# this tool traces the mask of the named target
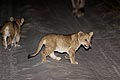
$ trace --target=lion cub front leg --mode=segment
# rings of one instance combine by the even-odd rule
[[[72,64],[78,64],[77,60],[76,62],[75,59],[75,50],[74,49],[70,49],[69,52],[70,60]]]

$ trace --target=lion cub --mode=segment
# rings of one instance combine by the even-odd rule
[[[70,62],[73,64],[78,64],[78,63],[75,59],[75,54],[79,47],[82,45],[87,49],[89,49],[90,46],[91,48],[91,39],[93,35],[93,32],[88,33],[84,33],[80,31],[80,32],[73,34],[68,35],[64,35],[50,34],[43,37],[39,43],[38,46],[37,50],[32,54],[30,54],[28,55],[28,59],[33,57],[37,55],[41,49],[44,44],[45,48],[42,52],[41,50],[42,60],[42,62],[46,62],[46,60],[47,62],[46,57],[49,56],[54,59],[59,60],[61,59],[61,57],[57,57],[54,53],[54,51],[63,52],[67,52],[69,54]]]
[[[21,35],[21,26],[23,25],[24,19],[24,18],[19,19],[15,19],[12,17],[10,17],[10,20],[5,22],[2,27],[1,31],[2,35],[2,43],[5,49],[9,48],[8,47],[8,45],[13,46],[14,44],[14,47],[18,47],[21,45],[18,44],[20,40],[20,35],[21,37],[20,33]]]

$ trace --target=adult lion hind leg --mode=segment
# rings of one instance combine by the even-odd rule
[[[85,4],[86,0],[80,0],[78,8],[77,15],[75,16],[79,17],[83,16],[85,11]]]
[[[69,52],[69,53],[71,64],[78,64],[77,60],[76,62],[75,59],[75,50],[74,49],[70,49]]]
[[[72,0],[72,5],[74,9],[73,10],[73,14],[77,17],[79,18],[80,17],[84,15],[85,8],[84,10],[85,6],[85,1],[87,0]]]
[[[84,16],[84,10],[83,12],[81,7],[80,9],[78,9],[76,13],[74,15],[79,18],[82,16]]]
[[[73,8],[76,8],[76,4],[75,0],[71,0]],[[76,1],[77,1],[78,0],[76,0]]]
[[[81,8],[80,3],[81,5],[81,0],[72,0],[72,4],[74,9],[73,10],[72,12],[74,16],[78,17],[78,18],[82,16],[81,10],[80,6]]]
[[[86,0],[80,0],[79,4],[79,8],[84,8],[85,6]]]
[[[75,15],[76,15],[78,11],[79,1],[80,0],[72,0],[73,11],[71,12]]]
[[[61,57],[57,57],[54,53],[53,51],[49,56],[53,59],[58,60],[58,61],[61,60]]]
[[[74,10],[73,11],[73,15],[79,18],[82,16],[84,16],[84,12],[80,11],[82,10],[76,9]]]

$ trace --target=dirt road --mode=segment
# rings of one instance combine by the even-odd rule
[[[0,80],[120,80],[120,50],[119,52],[120,46],[120,29],[118,28],[114,28],[105,21],[99,16],[99,12],[96,12],[97,8],[102,4],[95,5],[91,2],[87,3],[86,8],[85,15],[80,18],[73,17],[71,3],[69,0],[37,0],[23,0],[19,3],[14,3],[12,7],[11,7],[13,11],[12,14],[16,17],[23,17],[25,18],[25,22],[22,28],[22,35],[20,43],[21,47],[19,48],[14,48],[13,47],[11,51],[7,50],[3,50],[5,49],[0,45]],[[32,53],[36,50],[38,43],[42,36],[46,34],[53,33],[62,34],[66,34],[78,32],[78,31],[82,31],[87,32],[93,31],[94,35],[92,43],[92,47],[91,49],[87,51],[82,47],[76,52],[76,60],[80,63],[77,65],[71,65],[69,61],[64,59],[65,54],[54,53],[57,55],[62,57],[62,61],[56,61],[48,57],[49,62],[45,63],[41,63],[41,55],[39,55],[29,60],[27,58],[28,54]],[[2,43],[2,41],[0,40],[0,43]],[[0,34],[0,38],[1,39],[1,35]],[[13,9],[14,6],[14,11]],[[2,9],[4,12],[3,8]]]

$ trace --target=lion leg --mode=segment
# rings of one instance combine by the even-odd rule
[[[58,61],[61,60],[61,57],[57,57],[54,53],[53,51],[49,56],[53,59],[58,60]]]
[[[71,64],[78,64],[77,60],[76,62],[75,59],[75,50],[74,49],[70,49],[69,52],[69,53]]]
[[[84,8],[82,2],[83,4],[83,0],[78,0],[75,2],[75,6],[76,6],[73,10],[72,12],[74,16],[78,17],[78,18],[84,15]],[[81,5],[83,6],[80,6]]]
[[[12,40],[11,37],[8,37],[8,45],[12,44]]]
[[[73,7],[74,9],[73,9],[72,13],[73,13],[73,15],[75,15],[76,17],[78,17],[78,18],[84,15],[84,12],[85,12],[85,2],[86,0],[76,0],[76,1],[75,0],[72,0],[72,2],[74,5]],[[74,6],[75,6],[75,7]]]
[[[12,42],[12,40],[13,38],[10,36],[9,35],[7,42],[8,42],[8,45],[9,49],[8,47],[9,51],[13,45]]]
[[[20,45],[18,44],[20,40],[20,35],[18,35],[17,34],[16,39],[15,47],[20,47]]]
[[[11,46],[14,46],[15,44],[15,40],[14,35],[10,35],[11,43],[10,41]]]
[[[74,0],[71,0],[73,8],[76,8],[76,5]]]
[[[47,56],[45,51],[43,51],[42,53],[41,51],[42,59],[42,63],[45,62],[47,62],[46,56]]]
[[[80,17],[84,15],[85,9],[85,1],[87,0],[80,0],[78,8],[77,17]]]
[[[75,16],[78,11],[79,0],[72,0],[73,11],[72,12]]]
[[[46,56],[47,57],[49,55],[51,55],[49,54],[53,52],[53,49],[46,47],[45,50],[44,49],[41,53],[42,57],[42,64],[43,62],[47,62]]]
[[[6,50],[7,48],[7,36],[3,36],[3,37],[2,41],[3,39],[2,43]]]
[[[79,4],[79,8],[84,8],[85,6],[85,4],[86,0],[81,0]]]

